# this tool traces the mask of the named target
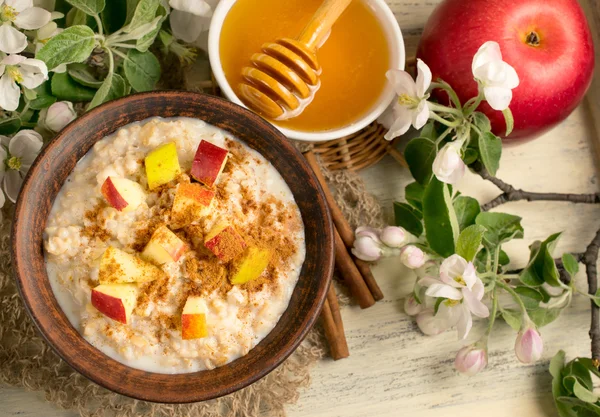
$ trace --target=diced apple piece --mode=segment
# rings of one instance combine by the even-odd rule
[[[177,190],[171,212],[171,226],[175,229],[179,229],[186,226],[205,215],[210,206],[215,195],[214,191],[199,184],[195,183],[181,183]]]
[[[92,290],[91,297],[91,303],[97,310],[106,316],[116,321],[126,324],[130,322],[131,314],[136,304],[138,290],[136,284],[108,284],[98,286]]]
[[[181,172],[175,143],[170,142],[155,149],[146,156],[145,161],[145,165],[149,189],[152,190],[175,179]]]
[[[157,265],[160,265],[171,262],[177,262],[180,258],[188,249],[186,244],[167,227],[163,225],[156,229],[141,255],[143,259],[147,260]]]
[[[181,317],[182,331],[182,339],[186,340],[202,338],[208,336],[208,333],[206,321],[206,312],[207,310],[205,302],[201,297],[191,296],[187,300]]]
[[[241,259],[234,264],[233,272],[230,276],[230,282],[234,285],[241,285],[254,280],[260,277],[269,264],[272,254],[268,249],[261,249],[254,247],[250,247]]]
[[[127,179],[109,176],[102,185],[101,192],[109,204],[118,211],[126,212],[133,211],[146,199],[146,195],[142,187],[137,183]]]
[[[214,226],[210,231],[205,238],[204,245],[208,249],[223,262],[228,262],[244,252],[246,245],[246,243],[232,225],[226,222],[221,222]]]
[[[156,266],[141,259],[136,256],[110,246],[104,253],[101,259],[99,274],[99,280],[101,284],[115,284],[119,283],[148,282],[164,277],[164,272]]]
[[[210,142],[202,140],[200,143],[194,158],[191,171],[191,176],[198,181],[209,187],[213,187],[218,178],[225,166],[228,154],[228,151],[215,145]]]

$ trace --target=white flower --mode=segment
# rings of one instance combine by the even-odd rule
[[[532,323],[531,324],[527,318],[527,323],[518,335],[515,344],[515,353],[518,359],[523,363],[533,363],[541,358],[543,351],[543,341],[540,334]]]
[[[416,321],[419,328],[425,335],[430,336],[434,336],[439,334],[447,330],[452,327],[452,323],[444,316],[439,314],[435,314],[434,309],[430,308],[419,313],[416,318]]]
[[[389,247],[393,248],[397,248],[401,247],[404,242],[406,238],[406,233],[404,229],[400,227],[389,226],[384,228],[381,232],[379,237],[383,243]]]
[[[405,313],[410,316],[414,316],[420,313],[425,308],[422,304],[418,303],[414,296],[415,295],[411,295],[405,299],[404,308]]]
[[[376,229],[368,227],[359,227],[356,231],[356,238],[351,252],[358,258],[364,261],[370,262],[379,260],[383,254],[382,242],[379,238],[379,231]]]
[[[30,89],[34,89],[48,79],[48,71],[45,63],[41,60],[26,58],[20,55],[9,55],[0,60],[0,108],[10,111],[16,110],[19,104],[20,92],[19,84]]]
[[[170,14],[170,23],[173,34],[177,39],[180,39],[188,43],[192,43],[196,41],[202,32],[207,30],[209,27],[213,9],[217,5],[219,0],[170,0],[168,5],[173,9]]]
[[[456,254],[444,260],[440,267],[440,280],[429,277],[425,277],[419,281],[420,285],[429,287],[426,292],[427,296],[446,299],[439,306],[438,315],[457,327],[459,338],[464,339],[468,334],[472,326],[472,319],[471,314],[484,318],[489,317],[489,310],[486,305],[481,302],[484,294],[484,285],[476,273],[474,265]]]
[[[466,168],[466,166],[461,157],[462,142],[451,142],[446,144],[437,155],[432,166],[433,174],[442,182],[452,184],[457,183],[464,175]]]
[[[487,350],[474,346],[465,346],[457,354],[454,364],[456,369],[465,375],[472,376],[482,371],[487,366],[488,360]]]
[[[406,133],[411,125],[416,129],[420,129],[427,123],[430,113],[429,106],[427,102],[428,97],[427,92],[431,84],[432,76],[430,69],[423,61],[419,59],[417,64],[418,72],[416,83],[407,72],[399,70],[391,70],[386,73],[387,78],[395,88],[398,97],[392,108],[393,116],[393,124],[389,113],[381,117],[380,122],[390,130],[385,136],[386,140],[391,140]]]
[[[0,0],[0,51],[11,54],[18,53],[24,50],[27,46],[27,39],[26,35],[16,29],[13,25],[20,29],[31,30],[39,29],[50,21],[51,17],[51,13],[41,8],[33,6],[33,0]]]
[[[402,249],[400,259],[403,264],[408,268],[413,269],[421,268],[426,262],[425,255],[423,251],[417,247],[412,245],[408,245]]]
[[[482,45],[474,57],[472,65],[472,71],[474,76],[479,82],[483,88],[485,98],[493,109],[500,111],[507,109],[512,99],[512,89],[518,87],[520,82],[518,75],[514,68],[510,65],[502,60],[502,54],[498,42],[488,41]]]
[[[43,145],[42,138],[40,134],[32,130],[22,130],[10,139],[3,137],[1,142],[5,143],[8,142],[8,155],[2,147],[3,153],[0,151],[0,155],[3,159],[2,170],[6,169],[2,176],[4,189],[9,200],[15,203],[24,178],[40,151]]]
[[[54,132],[58,132],[77,117],[76,113],[71,102],[65,101],[61,101],[53,104],[46,110],[43,119],[46,127]]]

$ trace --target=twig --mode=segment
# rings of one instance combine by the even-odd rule
[[[489,202],[481,206],[482,211],[487,211],[508,202],[524,200],[531,201],[558,201],[589,204],[600,204],[600,193],[586,194],[541,193],[524,191],[516,188],[500,179],[489,174],[481,164],[477,163],[472,165],[473,170],[484,179],[493,183],[496,187],[500,189],[503,193]]]
[[[598,230],[595,237],[587,248],[583,258],[583,263],[585,264],[586,268],[588,283],[588,293],[591,295],[595,295],[598,289],[597,272],[597,264],[600,247],[600,230]],[[591,324],[589,334],[591,341],[592,360],[597,368],[600,364],[600,309],[592,299],[591,304]]]

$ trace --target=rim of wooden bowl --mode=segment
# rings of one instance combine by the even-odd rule
[[[167,403],[185,403],[203,401],[226,395],[245,387],[265,376],[285,360],[298,346],[315,323],[324,302],[333,271],[333,243],[332,222],[323,192],[316,177],[303,157],[275,127],[244,108],[220,98],[199,93],[176,91],[163,91],[136,94],[103,104],[69,124],[40,154],[25,179],[16,207],[11,239],[12,263],[18,289],[28,312],[43,337],[66,362],[81,374],[104,387],[127,396],[147,401]],[[306,236],[306,259],[288,307],[274,329],[245,356],[214,370],[180,374],[158,374],[131,368],[112,359],[88,343],[70,323],[57,302],[46,273],[43,249],[43,233],[51,207],[58,192],[75,165],[97,141],[127,124],[156,116],[200,118],[233,134],[258,151],[273,164],[290,187],[302,214]]]

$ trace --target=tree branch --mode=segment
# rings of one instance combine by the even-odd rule
[[[597,272],[597,265],[600,248],[600,230],[598,230],[595,237],[588,247],[583,258],[584,265],[585,263],[588,282],[588,293],[591,295],[595,295],[598,289]],[[591,304],[591,324],[589,334],[591,341],[592,360],[597,368],[600,364],[600,309],[592,299]]]
[[[524,200],[531,201],[558,201],[589,204],[600,204],[600,193],[586,194],[541,193],[524,191],[516,188],[489,174],[480,163],[472,164],[474,171],[484,179],[493,183],[496,187],[500,189],[503,193],[489,202],[481,206],[482,211],[487,211],[508,202]]]

